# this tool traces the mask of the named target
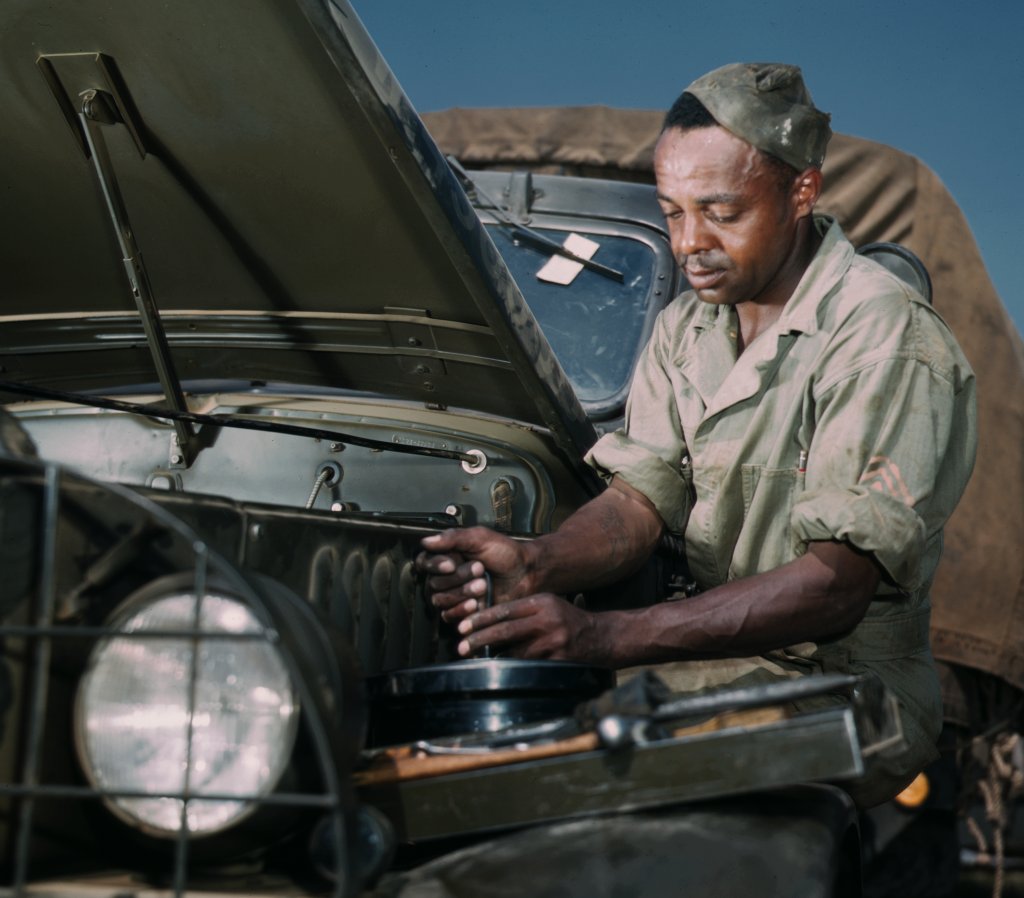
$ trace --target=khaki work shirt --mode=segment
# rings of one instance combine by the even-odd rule
[[[662,312],[633,380],[624,429],[601,438],[587,458],[606,479],[617,474],[652,500],[670,530],[684,534],[688,566],[698,586],[705,591],[728,581],[771,570],[802,555],[810,541],[843,540],[873,555],[887,575],[862,624],[838,640],[794,645],[757,658],[678,663],[662,670],[676,689],[692,689],[744,679],[818,672],[876,672],[900,701],[904,726],[923,763],[929,759],[942,718],[938,684],[928,645],[928,591],[941,551],[943,525],[963,493],[973,465],[976,441],[974,375],[946,324],[916,292],[879,265],[857,255],[837,224],[819,215],[823,243],[776,323],[737,356],[737,318],[734,307],[703,304],[689,291]]]

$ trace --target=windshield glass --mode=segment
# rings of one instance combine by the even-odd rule
[[[490,225],[488,230],[532,310],[581,401],[588,403],[603,403],[611,400],[627,388],[643,336],[656,260],[653,250],[646,243],[626,237],[574,231],[600,245],[592,259],[622,273],[625,281],[621,282],[585,268],[567,286],[538,279],[538,272],[551,258],[551,253],[519,239],[505,227]],[[566,240],[567,231],[534,227],[560,245]]]

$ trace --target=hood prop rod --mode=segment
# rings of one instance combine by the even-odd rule
[[[106,91],[91,89],[80,94],[82,102],[79,118],[93,168],[102,191],[108,214],[121,252],[127,278],[141,321],[159,381],[169,405],[175,412],[188,413],[188,409],[148,277],[110,159],[102,129],[104,125],[125,123],[115,101]],[[173,424],[183,467],[189,467],[199,450],[199,441],[190,421],[178,418]]]

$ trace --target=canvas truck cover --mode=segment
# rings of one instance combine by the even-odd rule
[[[944,554],[933,589],[932,647],[937,658],[988,672],[1024,689],[1024,371],[1024,346],[988,275],[967,221],[941,180],[918,159],[888,146],[837,133],[830,143],[824,166],[825,188],[818,209],[835,216],[855,246],[883,240],[900,243],[921,257],[932,278],[934,305],[954,331],[977,375],[980,443],[974,475],[959,506],[946,529]],[[511,169],[652,182],[652,158],[663,115],[656,111],[594,107],[453,109],[422,116],[442,151],[458,158],[466,167]]]

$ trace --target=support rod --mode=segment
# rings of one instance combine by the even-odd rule
[[[102,131],[103,126],[120,122],[120,116],[113,100],[105,91],[89,90],[81,93],[82,105],[79,117],[88,147],[93,168],[101,188],[108,213],[121,252],[127,278],[142,324],[160,384],[170,407],[177,412],[189,412],[187,406],[140,251],[136,243],[125,204],[121,195]],[[173,424],[185,468],[191,464],[198,450],[198,442],[191,423],[176,419]]]

